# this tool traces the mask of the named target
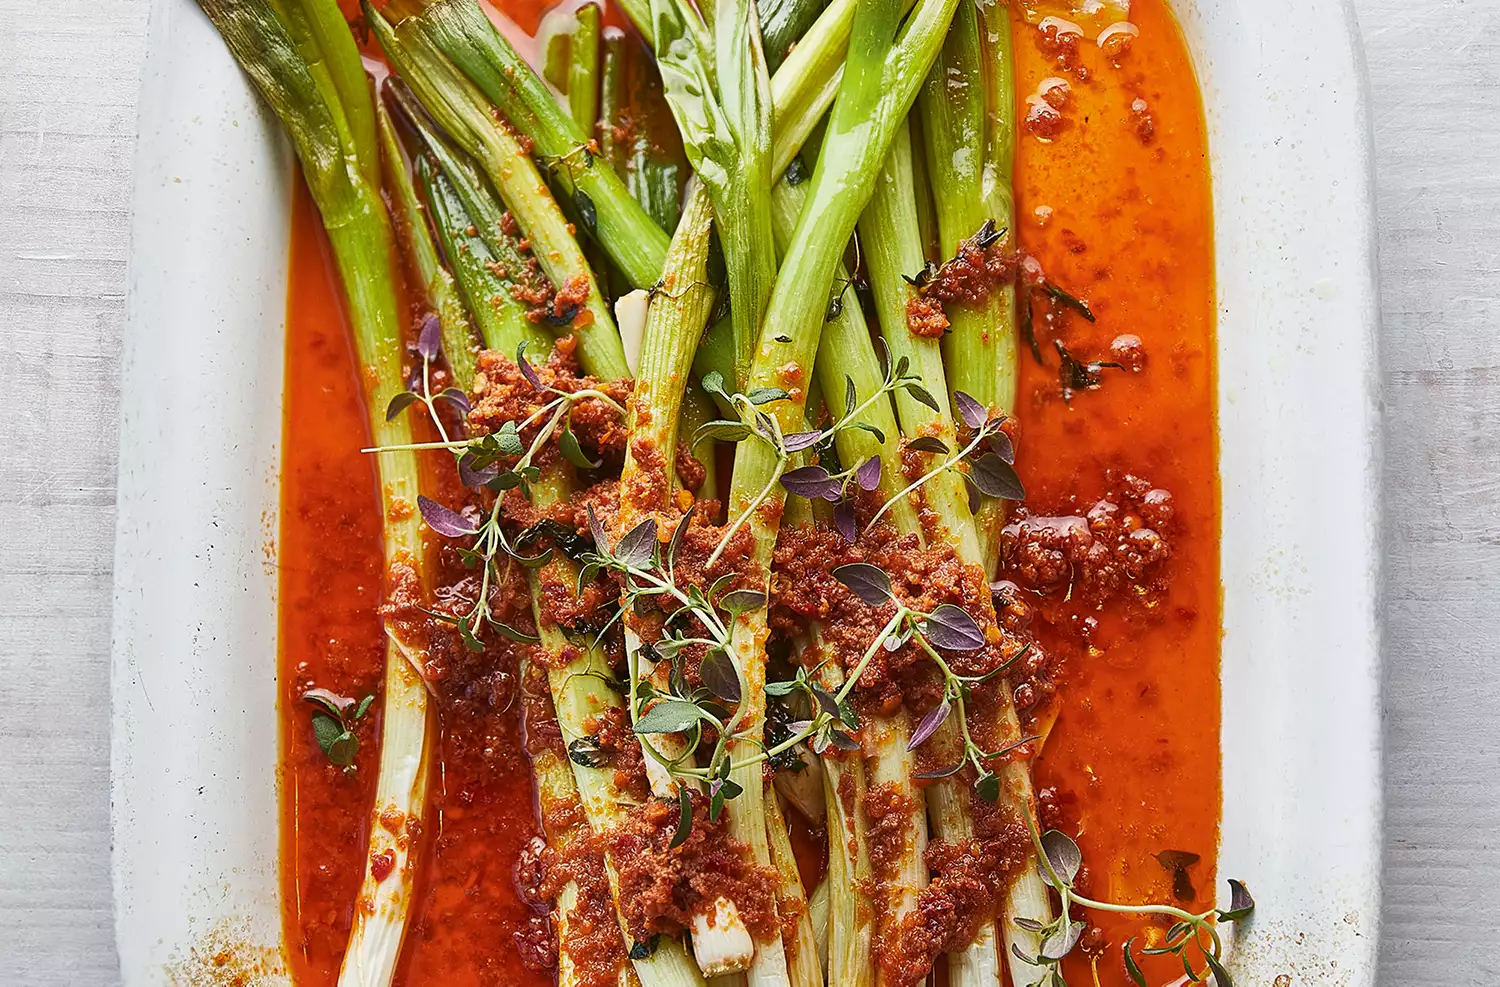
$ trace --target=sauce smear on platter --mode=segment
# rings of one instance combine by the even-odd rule
[[[1152,569],[1154,589],[1102,604],[1066,583],[1038,595],[1018,577],[1047,666],[1034,684],[1055,687],[1057,699],[1035,698],[1033,726],[1052,724],[1034,771],[1047,823],[1076,835],[1086,857],[1080,891],[1102,900],[1171,902],[1201,912],[1213,902],[1219,819],[1219,532],[1211,202],[1202,107],[1186,46],[1164,0],[1132,0],[1129,48],[1113,57],[1089,38],[1072,45],[1029,24],[1017,5],[1013,21],[1019,134],[1015,176],[1019,246],[1039,261],[1049,280],[1087,302],[1098,321],[1036,301],[1035,329],[1044,364],[1021,352],[1018,458],[1033,525],[1073,524],[1104,498],[1160,535],[1170,554]],[[312,202],[299,184],[293,210],[281,525],[282,893],[288,958],[301,987],[335,984],[361,878],[380,727],[378,698],[357,728],[359,771],[347,774],[329,762],[314,740],[304,691],[315,686],[358,699],[378,691],[382,664],[380,518],[358,375],[334,268]],[[527,902],[515,866],[539,827],[511,669],[502,661],[490,675],[465,679],[458,669],[438,705],[442,723],[414,912],[396,984],[521,987],[554,983],[556,974],[521,962],[537,911]],[[1093,960],[1102,987],[1127,987],[1120,946],[1130,936],[1149,946],[1166,928],[1128,916],[1087,914],[1099,927],[1065,965],[1070,983],[1091,983]],[[1065,400],[1055,339],[1087,370],[1091,361],[1123,362],[1128,369],[1098,368],[1098,388],[1079,387]],[[500,5],[522,30],[534,30],[543,4],[522,0]],[[1141,963],[1153,984],[1182,974],[1176,960],[1145,958]],[[1198,855],[1179,875],[1158,856],[1166,850]]]

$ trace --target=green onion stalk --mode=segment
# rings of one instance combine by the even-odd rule
[[[463,382],[472,378],[477,354],[477,342],[464,300],[453,276],[445,265],[432,238],[429,211],[417,193],[390,114],[383,101],[376,99],[375,103],[384,177],[392,221],[404,255],[418,284],[440,320],[443,346],[453,379]]]
[[[957,0],[923,0],[899,33],[901,6],[898,0],[877,0],[859,6],[852,27],[848,59],[822,154],[812,180],[808,203],[788,245],[771,298],[749,378],[752,387],[785,388],[790,396],[764,406],[782,435],[797,432],[803,417],[809,376],[818,350],[828,298],[842,252],[873,189],[876,175],[896,128],[915,100],[917,87],[937,53]],[[742,734],[730,743],[731,777],[743,792],[730,811],[730,832],[751,846],[759,863],[769,865],[760,759],[756,755],[764,729],[767,616],[763,608],[736,616],[732,631],[733,659],[746,689],[737,716]],[[762,440],[739,444],[728,504],[732,525],[745,525],[754,537],[753,564],[769,574],[784,496],[778,481],[789,463],[785,450]],[[789,982],[782,954],[760,950],[749,977],[752,985]]]
[[[713,214],[706,188],[697,184],[691,190],[667,254],[662,283],[651,299],[646,318],[638,371],[628,410],[627,449],[620,480],[620,508],[614,522],[617,540],[648,518],[654,518],[659,532],[676,524],[675,481],[679,423],[694,351],[713,308],[715,292],[707,277]],[[714,903],[714,916],[694,915],[692,930],[693,953],[701,971],[708,977],[737,973],[750,965],[756,947],[733,901],[723,897]],[[646,748],[645,767],[654,795],[676,799],[684,779],[674,778],[662,761],[683,759],[689,752],[681,734],[659,734],[642,741]],[[624,633],[632,696],[640,683],[651,678],[655,667],[642,648],[638,614],[623,613]],[[639,722],[640,705],[630,703],[633,725]]]
[[[636,41],[613,27],[604,33],[599,143],[607,163],[623,178],[630,193],[657,225],[668,231],[675,229],[681,206],[681,163],[663,152],[659,142],[653,139],[652,124],[662,99],[654,68]]]
[[[751,0],[724,0],[717,10],[711,50],[699,46],[711,32],[696,8],[686,0],[652,0],[653,35],[666,98],[676,120],[690,162],[712,199],[728,277],[736,383],[743,389],[761,322],[776,275],[776,258],[770,211],[772,98],[755,5]]]
[[[589,826],[596,831],[619,821],[614,811],[621,797],[609,772],[597,772],[574,765],[553,751],[543,751],[532,755],[532,764],[542,801],[583,805]],[[551,706],[565,737],[583,735],[585,721],[620,702],[603,691],[596,695],[584,690],[566,690],[567,706],[554,706],[564,691],[558,688],[560,679],[551,667],[544,674],[549,687],[544,703]],[[636,984],[688,985],[696,983],[679,944],[668,943],[648,959],[635,961],[620,972],[621,987]],[[486,347],[512,353],[524,343],[536,353],[545,353],[550,340],[512,319],[488,323],[490,330],[484,337]],[[465,213],[456,212],[438,225],[439,237],[450,255],[457,256],[484,244],[466,231],[473,228]],[[541,611],[541,582],[533,572],[528,580],[539,635],[549,654],[558,655],[569,645],[566,638],[556,626],[547,626]],[[481,297],[508,297],[507,285],[486,268],[469,266],[459,276],[460,283],[473,278],[468,294]],[[452,206],[463,209],[445,175],[417,159],[429,199],[446,194]],[[546,476],[533,492],[539,506],[565,499],[568,489],[566,474]],[[561,890],[554,912],[560,944],[567,942],[566,916],[576,899],[577,888],[570,883]],[[603,656],[592,649],[568,670],[582,675],[586,670],[608,667]],[[552,846],[565,846],[575,835],[547,833]],[[562,985],[569,965],[565,948],[559,955],[559,977]],[[565,570],[557,578],[569,578]],[[597,681],[585,675],[582,681]]]
[[[579,131],[586,134],[592,130],[598,115],[602,33],[602,11],[597,3],[586,3],[573,10],[556,8],[545,16],[537,40],[544,43],[543,75],[563,97],[563,102]]]
[[[1014,239],[1014,204],[1012,186],[1015,135],[1014,74],[1008,4],[988,3],[955,17],[951,33],[920,97],[938,229],[944,253],[950,256],[987,221]],[[973,395],[987,407],[1008,412],[1015,404],[1018,347],[1015,285],[997,284],[979,308],[949,307],[953,331],[944,341],[949,385],[955,390],[977,389]],[[1051,921],[1052,904],[1034,861],[1028,860],[1011,886],[1002,907],[1001,943],[1010,956],[1011,979],[1015,987],[1028,987],[1046,972],[1016,955],[1038,956],[1038,937],[1017,925],[1015,920]],[[993,576],[997,568],[999,535],[1005,519],[1005,501],[985,496],[975,517],[976,550],[960,549],[961,556]],[[1025,762],[1010,758],[1000,769],[1000,799],[1012,812],[1035,819],[1035,797],[1029,770]],[[995,686],[1000,699],[989,708],[994,734],[1006,745],[1022,738],[1008,682],[1002,677]],[[933,740],[953,754],[962,748],[952,729],[941,731]],[[938,797],[959,801],[951,786],[939,786]],[[978,171],[961,165],[978,162]]]
[[[826,980],[817,942],[817,935],[807,895],[802,884],[786,821],[779,801],[771,783],[766,782],[765,798],[768,840],[772,865],[779,877],[777,902],[780,915],[796,914],[797,918],[783,944],[786,951],[791,987],[822,987]]]
[[[364,368],[372,439],[381,446],[410,447],[412,430],[404,417],[386,421],[388,403],[403,391],[403,323],[397,286],[398,268],[391,222],[379,192],[380,165],[374,107],[355,43],[333,0],[301,0],[274,7],[266,0],[199,0],[237,60],[286,128],[328,235],[344,289],[358,357]],[[367,866],[359,896],[371,906],[357,910],[339,980],[344,987],[385,987],[390,983],[408,924],[415,862],[407,827],[419,822],[425,807],[429,755],[428,692],[420,671],[426,646],[401,619],[388,617],[379,769],[372,815],[402,819],[398,827],[371,826],[368,859],[394,863],[391,872],[378,881]],[[378,455],[388,600],[402,607],[422,606],[430,593],[431,572],[426,562],[420,519],[413,508],[419,489],[419,464],[415,452],[403,448]]]
[[[871,893],[874,885],[864,808],[869,763],[880,774],[910,778],[913,768],[904,740],[910,735],[909,720],[904,711],[874,718],[869,759],[830,751],[822,757],[829,851],[830,884],[829,981],[853,986],[874,984],[876,973],[873,951],[876,924],[884,910],[876,906]],[[834,440],[841,462],[853,466],[877,457],[881,462],[881,482],[877,489],[883,501],[893,498],[888,515],[899,531],[915,531],[919,528],[915,496],[896,496],[901,476],[901,450],[895,416],[887,396],[866,402],[882,391],[885,381],[858,298],[840,264],[831,317],[825,322],[815,363],[815,381],[824,394],[853,394],[853,408],[864,407],[852,420],[857,426],[839,429]],[[782,181],[777,185],[774,195],[777,235],[788,242],[806,199],[805,187]],[[842,671],[831,662],[817,668],[818,684],[836,696],[846,683]],[[903,849],[898,870],[920,870],[925,878],[919,843],[911,839]],[[786,503],[786,522],[796,523],[807,510],[807,502],[798,497]],[[808,642],[814,654],[822,652],[820,628],[812,626]]]
[[[397,34],[410,43],[418,35],[473,84],[485,117],[490,103],[499,108],[512,125],[535,142],[536,155],[547,164],[549,174],[583,217],[585,231],[597,242],[633,286],[648,289],[660,276],[669,237],[631,196],[615,170],[602,166],[590,148],[592,134],[557,103],[547,85],[499,32],[474,0],[401,0],[388,8],[397,19]],[[433,109],[425,96],[419,91],[423,104]]]
[[[986,225],[1008,236],[1014,219],[1011,192],[1014,120],[1008,12],[999,4],[986,11],[986,28],[992,50],[986,58],[978,10],[967,6],[955,20],[938,62],[929,75],[919,101],[942,255],[951,257]],[[1009,413],[1015,400],[1017,352],[1016,294],[1014,284],[997,284],[980,303],[946,306],[952,330],[943,342],[950,388],[970,394],[984,406]],[[997,562],[999,534],[1005,518],[1004,500],[986,496],[978,513],[977,528],[987,574],[993,575]]]

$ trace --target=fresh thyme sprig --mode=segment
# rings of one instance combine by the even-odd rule
[[[410,406],[419,402],[423,404],[443,441],[449,441],[449,436],[435,404],[439,401],[445,401],[461,414],[467,414],[470,409],[468,398],[461,388],[449,387],[436,394],[431,391],[433,365],[442,353],[442,325],[437,315],[428,313],[418,333],[417,351],[422,361],[420,377],[410,389],[396,394],[387,405],[385,415],[386,421],[392,421]]]
[[[937,412],[938,403],[922,384],[922,377],[911,372],[909,359],[904,356],[893,364],[882,351],[882,384],[861,401],[854,380],[847,375],[843,414],[825,428],[784,434],[775,416],[762,412],[759,406],[790,396],[781,388],[761,387],[744,394],[726,392],[722,375],[714,371],[704,376],[702,386],[707,393],[719,398],[737,413],[740,418],[709,421],[697,429],[692,441],[694,447],[708,438],[735,443],[752,436],[772,447],[778,458],[777,467],[770,481],[727,529],[708,562],[715,562],[734,535],[769,496],[778,482],[790,493],[809,498],[821,498],[840,505],[834,521],[851,541],[854,536],[853,512],[848,497],[851,482],[870,492],[880,487],[881,467],[879,457],[871,457],[859,465],[834,473],[818,464],[789,469],[795,453],[816,449],[821,459],[833,460],[832,447],[838,435],[849,428],[867,431],[884,444],[886,435],[874,425],[860,419],[865,411],[899,390]]]
[[[960,607],[945,603],[928,612],[909,607],[895,596],[887,573],[869,563],[853,563],[833,569],[833,576],[872,607],[892,602],[896,609],[835,692],[816,682],[816,669],[799,669],[793,679],[766,684],[766,695],[788,701],[801,694],[813,716],[787,724],[788,735],[770,747],[741,728],[740,707],[746,684],[731,647],[731,629],[738,616],[766,607],[767,595],[756,589],[729,589],[733,575],[721,576],[706,589],[678,584],[677,557],[694,512],[685,513],[665,546],[660,542],[656,520],[647,518],[612,544],[591,507],[588,512],[596,550],[581,556],[580,585],[604,570],[623,576],[621,608],[610,624],[645,598],[667,603],[663,637],[631,654],[629,661],[630,722],[646,753],[676,779],[708,786],[711,820],[742,791],[729,775],[735,770],[775,758],[807,741],[820,754],[830,749],[856,750],[859,721],[850,699],[863,674],[880,650],[893,651],[912,641],[931,658],[945,680],[944,700],[925,716],[912,740],[912,749],[927,740],[950,715],[957,715],[966,748],[961,762],[924,777],[946,777],[973,763],[979,796],[996,801],[1000,782],[984,763],[1035,739],[1027,738],[990,752],[975,744],[968,729],[967,706],[972,688],[1002,674],[1016,658],[981,676],[959,676],[940,652],[973,651],[985,646],[985,637],[977,622]],[[657,748],[648,737],[681,733],[686,741],[672,756]],[[702,649],[698,687],[688,682],[686,660],[689,649]],[[748,759],[732,760],[728,752],[735,740],[750,742],[758,751]],[[705,756],[699,756],[710,729],[714,739]],[[659,662],[668,665],[666,675],[652,675]]]
[[[589,388],[568,392],[545,384],[525,357],[525,342],[517,349],[516,362],[523,376],[539,394],[554,396],[522,422],[506,421],[497,432],[460,439],[450,438],[435,407],[438,400],[445,400],[467,413],[469,400],[457,387],[431,394],[431,367],[441,353],[441,336],[436,317],[428,317],[419,336],[418,351],[423,360],[419,389],[396,396],[386,411],[392,418],[419,401],[426,407],[442,440],[398,447],[404,449],[446,449],[454,454],[461,482],[471,489],[487,489],[497,495],[480,521],[421,495],[416,500],[426,525],[448,538],[475,538],[471,546],[459,550],[466,565],[480,568],[481,584],[471,610],[459,616],[433,611],[430,616],[456,627],[466,647],[482,651],[481,631],[487,627],[514,641],[533,642],[539,639],[497,619],[490,608],[490,587],[501,579],[500,560],[538,569],[551,561],[554,552],[549,548],[534,556],[524,554],[505,537],[500,493],[515,488],[529,500],[532,486],[543,477],[534,460],[555,434],[562,457],[579,468],[596,468],[601,464],[588,458],[570,427],[572,409],[580,400],[600,399],[623,417],[626,410],[604,392]],[[529,445],[522,441],[522,431],[543,422]],[[377,447],[365,452],[387,452],[393,447]]]
[[[969,490],[971,511],[978,511],[980,495],[1016,500],[1024,499],[1025,491],[1014,468],[1014,446],[1009,436],[1002,428],[1006,416],[991,418],[988,409],[968,394],[958,390],[954,394],[954,404],[964,422],[974,433],[964,448],[950,455],[949,447],[935,436],[923,436],[907,441],[905,449],[939,454],[946,457],[930,470],[886,501],[866,526],[867,532],[900,500],[942,473],[954,469],[974,455],[969,470],[961,473]]]
[[[1077,946],[1087,924],[1072,917],[1071,905],[1076,904],[1083,908],[1125,914],[1167,916],[1174,921],[1159,946],[1141,948],[1142,955],[1177,956],[1191,982],[1204,984],[1211,976],[1216,987],[1233,987],[1231,978],[1223,964],[1223,943],[1215,923],[1240,921],[1252,915],[1256,904],[1243,883],[1230,878],[1231,899],[1228,909],[1212,908],[1198,914],[1167,904],[1126,904],[1096,900],[1078,893],[1073,886],[1082,865],[1082,853],[1074,839],[1055,829],[1042,833],[1036,820],[1028,811],[1023,817],[1034,845],[1043,881],[1058,894],[1061,904],[1058,917],[1047,923],[1025,918],[1012,919],[1017,926],[1038,935],[1040,943],[1038,955],[1029,957],[1013,945],[1012,950],[1020,960],[1048,971],[1032,987],[1068,987],[1061,971],[1061,961]],[[1133,953],[1135,938],[1130,938],[1123,946],[1124,965],[1133,983],[1141,987],[1149,987]]]
[[[971,763],[975,769],[975,792],[991,804],[999,798],[999,778],[984,762],[1002,757],[1037,738],[1027,737],[1008,744],[995,751],[986,751],[974,741],[970,732],[967,706],[973,688],[1003,674],[1026,653],[1025,649],[997,667],[977,677],[957,674],[939,651],[975,651],[985,646],[985,635],[977,623],[964,609],[952,604],[942,604],[929,613],[910,608],[893,594],[888,574],[870,563],[857,562],[836,567],[831,574],[868,604],[877,607],[891,601],[897,610],[875,643],[888,651],[895,651],[910,642],[925,652],[941,673],[944,681],[943,699],[919,721],[906,748],[912,751],[930,739],[950,716],[956,716],[964,746],[963,756],[953,765],[915,775],[919,779],[931,780],[952,776]],[[875,653],[873,646],[850,676],[838,697],[845,698]]]

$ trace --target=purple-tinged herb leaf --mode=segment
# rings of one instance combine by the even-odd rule
[[[857,524],[853,505],[845,501],[838,504],[834,511],[833,522],[836,529],[848,542],[853,543],[857,540]]]
[[[350,697],[342,696],[327,689],[316,688],[305,691],[302,698],[307,701],[328,711],[332,716],[342,719],[348,710],[356,702]]]
[[[869,563],[855,562],[833,568],[832,574],[838,581],[857,595],[865,602],[873,606],[879,606],[892,597],[892,591],[889,577],[883,570]]]
[[[882,465],[879,456],[872,456],[854,472],[854,477],[861,489],[867,492],[874,491],[879,487],[882,473]]]
[[[942,604],[923,622],[923,633],[934,646],[945,650],[972,651],[983,647],[985,642],[984,634],[976,622],[966,611],[952,604]]]
[[[906,450],[927,452],[939,454],[947,454],[949,450],[948,446],[939,439],[933,436],[921,436],[907,442],[905,446]]]
[[[1075,296],[1050,281],[1043,281],[1039,287],[1054,301],[1066,308],[1071,309],[1079,314],[1087,321],[1093,324],[1097,318],[1086,301]]]
[[[468,396],[462,389],[450,386],[435,396],[435,400],[443,400],[447,402],[463,415],[468,415],[471,409],[471,405]]]
[[[1085,923],[1065,920],[1064,925],[1047,937],[1040,945],[1040,957],[1047,960],[1060,960],[1071,952],[1078,942],[1085,929]]]
[[[1235,922],[1247,917],[1254,911],[1255,903],[1252,897],[1243,883],[1235,879],[1228,879],[1231,891],[1230,909],[1218,911],[1218,919],[1222,921]]]
[[[597,209],[591,197],[581,190],[575,190],[573,197],[573,203],[582,225],[585,230],[591,237],[595,235],[597,224]]]
[[[1080,870],[1082,862],[1081,851],[1075,841],[1060,831],[1053,829],[1043,834],[1041,838],[1042,849],[1051,868],[1062,880],[1070,885]],[[1045,868],[1042,872],[1043,881],[1050,887],[1054,886]]]
[[[698,506],[696,500],[678,521],[670,540],[665,557],[669,567],[675,560],[679,549]]]
[[[952,708],[949,700],[945,697],[942,702],[927,713],[921,718],[906,747],[907,751],[912,751],[929,739],[948,718]]]
[[[1125,370],[1122,364],[1112,361],[1092,361],[1085,363],[1075,358],[1067,349],[1061,340],[1054,340],[1054,345],[1060,356],[1059,379],[1064,401],[1070,401],[1073,393],[1077,391],[1094,389],[1100,386],[1102,379],[1100,373],[1104,368]]]
[[[857,751],[861,749],[860,743],[848,733],[836,729],[829,731],[828,737],[830,744],[840,750],[848,752]]]
[[[1018,501],[1025,499],[1025,490],[1013,466],[996,453],[990,452],[983,455],[973,462],[971,470],[972,479],[981,492],[988,496]]]
[[[996,430],[989,439],[989,446],[1005,463],[1013,465],[1015,460],[1015,452],[1012,437],[1004,431]]]
[[[815,684],[811,686],[811,690],[822,712],[837,721],[840,717],[840,712],[838,702],[830,692],[820,685]]]
[[[461,514],[434,501],[424,495],[418,495],[418,509],[429,527],[447,537],[456,538],[476,534],[479,530],[472,522]]]
[[[1198,854],[1187,851],[1168,849],[1154,855],[1161,865],[1173,877],[1173,894],[1179,901],[1190,902],[1196,900],[1196,892],[1187,869],[1201,859]]]
[[[522,341],[518,347],[516,361],[519,369],[528,382],[539,392],[544,392],[546,388],[533,367],[525,358],[526,341]]]
[[[1022,284],[1017,287],[1018,331],[1022,341],[1026,344],[1038,365],[1046,366],[1040,344],[1035,333],[1033,307],[1034,292],[1031,286]]]
[[[982,428],[988,419],[988,409],[973,397],[962,391],[954,391],[954,405],[960,416],[969,427],[976,430]]]
[[[784,447],[787,452],[796,452],[815,446],[824,434],[820,431],[808,431],[788,434],[784,436]]]
[[[809,499],[821,498],[830,502],[837,502],[841,495],[841,484],[830,476],[822,466],[806,466],[786,472],[780,479],[782,485],[789,493]]]
[[[441,339],[441,322],[435,314],[428,314],[424,319],[419,332],[417,342],[418,353],[427,361],[436,360],[442,352]]]
[[[978,487],[968,473],[962,474],[965,483],[967,498],[967,505],[971,514],[977,515],[982,505],[982,495]]]
[[[386,409],[385,418],[387,422],[392,421],[408,407],[420,399],[418,394],[410,391],[404,391],[393,396]]]
[[[700,675],[702,683],[710,692],[723,701],[732,703],[740,701],[742,694],[740,680],[730,656],[722,649],[716,648],[705,654],[700,667]]]
[[[638,568],[651,560],[657,541],[657,521],[653,518],[648,518],[637,525],[622,537],[614,552],[615,559],[626,566]]]
[[[596,549],[602,555],[610,555],[610,544],[604,528],[594,511],[592,504],[588,504],[586,508],[591,533],[593,537]]]

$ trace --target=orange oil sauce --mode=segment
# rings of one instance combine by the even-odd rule
[[[1130,18],[1140,32],[1116,66],[1090,41],[1079,45],[1086,81],[1063,73],[1033,27],[1014,17],[1017,103],[1024,120],[1028,98],[1050,76],[1069,81],[1064,128],[1048,142],[1022,129],[1016,162],[1017,226],[1022,247],[1041,261],[1050,278],[1090,303],[1098,322],[1067,315],[1058,334],[1078,360],[1109,359],[1112,339],[1125,332],[1141,337],[1147,359],[1140,373],[1103,370],[1101,388],[1061,399],[1057,356],[1038,318],[1046,367],[1023,352],[1017,413],[1023,427],[1017,463],[1035,513],[1083,513],[1103,493],[1107,469],[1137,474],[1172,493],[1175,506],[1169,592],[1144,616],[1056,603],[1044,607],[1052,623],[1039,622],[1042,644],[1066,660],[1060,715],[1034,771],[1038,790],[1054,787],[1064,794],[1080,825],[1088,877],[1080,889],[1096,899],[1175,902],[1170,874],[1152,855],[1169,848],[1202,856],[1189,870],[1199,912],[1212,904],[1220,808],[1220,591],[1213,245],[1209,169],[1201,98],[1184,40],[1165,0],[1132,0]],[[1129,917],[1090,913],[1110,944],[1097,965],[1104,987],[1128,984],[1119,947],[1130,935],[1149,945],[1165,928]],[[1176,959],[1147,960],[1142,965],[1153,984],[1183,973]],[[1071,983],[1089,983],[1088,961],[1075,955],[1066,970]],[[1100,624],[1086,647],[1072,625],[1092,615]],[[1152,134],[1143,141],[1140,128],[1148,115]]]

